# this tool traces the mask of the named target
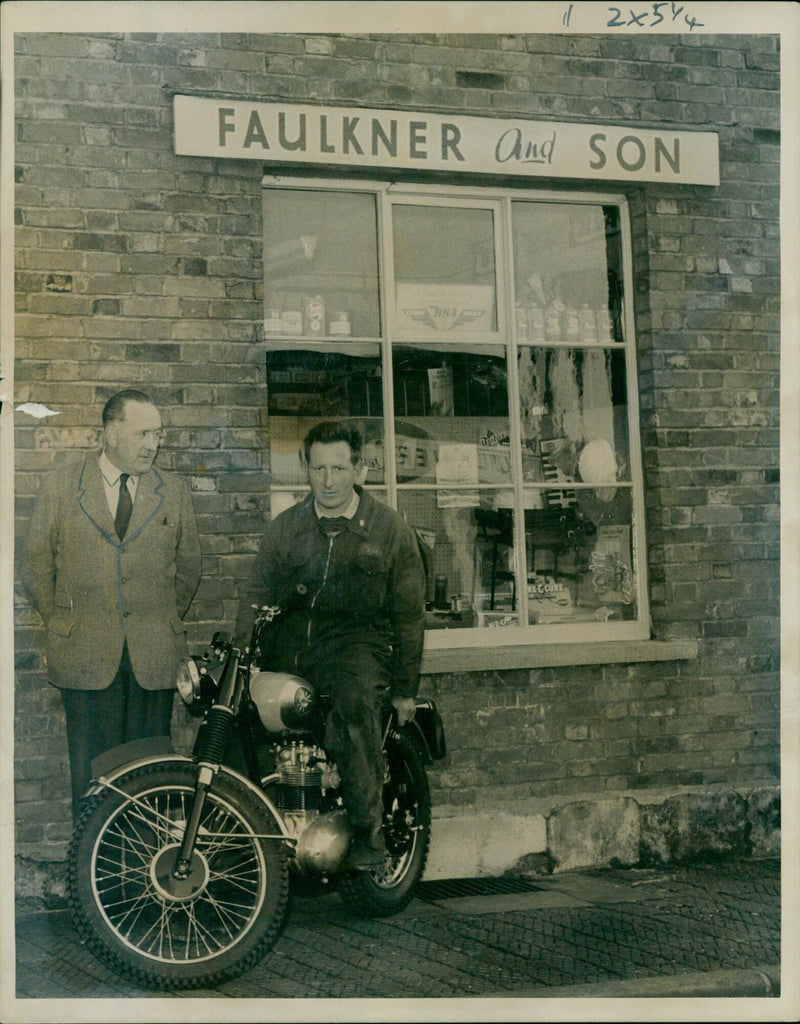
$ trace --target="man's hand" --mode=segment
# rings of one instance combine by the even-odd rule
[[[410,697],[393,697],[391,702],[396,711],[398,723],[400,727],[413,719],[416,709],[416,703],[414,698]]]

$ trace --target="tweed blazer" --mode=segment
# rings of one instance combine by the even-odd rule
[[[198,535],[189,490],[179,478],[154,468],[139,477],[131,519],[123,542],[117,538],[96,453],[81,462],[53,470],[43,480],[32,516],[26,543],[22,580],[28,595],[47,627],[47,678],[56,687],[86,690],[104,689],[110,685],[116,673],[126,639],[136,680],[147,691],[174,687],[180,662],[186,653],[186,638],[181,616],[185,614],[200,580],[201,559]]]

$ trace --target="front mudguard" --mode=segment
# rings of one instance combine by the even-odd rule
[[[169,758],[173,752],[169,735],[136,739],[116,746],[102,753],[92,760],[92,780],[115,773],[118,768],[143,760],[156,759],[163,757]]]
[[[113,748],[94,759],[92,763],[93,780],[84,796],[91,797],[106,788],[115,788],[121,778],[136,769],[153,764],[196,764],[191,756],[172,752],[169,737],[165,736],[131,741]],[[245,776],[226,765],[221,765],[218,770],[221,775],[234,778],[256,796],[284,838],[292,838],[279,811],[263,791]]]

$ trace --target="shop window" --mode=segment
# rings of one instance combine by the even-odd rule
[[[358,424],[364,436],[365,487],[400,511],[417,533],[428,580],[428,647],[645,638],[649,635],[635,353],[630,298],[630,247],[626,205],[622,197],[270,178],[264,180],[265,326],[272,514],[306,494],[301,439],[321,419],[345,418]]]

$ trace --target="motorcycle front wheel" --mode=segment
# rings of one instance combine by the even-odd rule
[[[362,917],[373,918],[395,915],[410,902],[426,865],[430,843],[431,811],[430,789],[424,765],[417,749],[409,739],[397,730],[388,733],[385,748],[385,777],[383,793],[383,829],[387,850],[385,863],[373,869],[341,875],[337,889],[344,903]]]
[[[90,799],[77,824],[69,852],[68,881],[70,903],[76,928],[92,952],[113,971],[144,987],[172,990],[208,987],[241,974],[263,958],[274,944],[284,919],[288,898],[287,854],[275,826],[256,797],[235,777],[219,775],[207,795],[194,854],[184,878],[172,874],[194,797],[196,768],[188,764],[153,764],[134,769],[115,781],[115,790],[106,789]],[[257,838],[274,831],[277,838]]]

